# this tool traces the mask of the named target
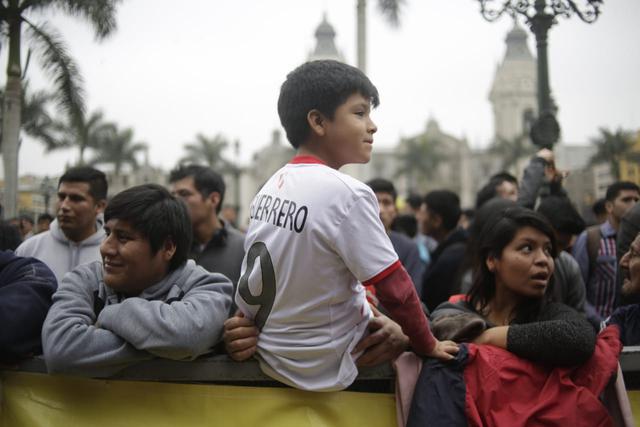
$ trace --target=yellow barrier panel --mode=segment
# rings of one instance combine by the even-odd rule
[[[629,397],[630,404],[633,416],[634,416],[635,424],[640,427],[640,390],[631,390],[627,392]]]
[[[386,427],[395,425],[395,407],[393,394],[348,392],[316,393],[284,388],[202,385],[104,380],[99,380],[5,371],[2,375],[2,404],[0,408],[0,427],[140,427],[223,426],[244,427],[323,427],[350,426]]]

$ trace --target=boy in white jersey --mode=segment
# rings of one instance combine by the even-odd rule
[[[433,337],[410,278],[400,263],[380,220],[377,199],[369,187],[337,170],[345,164],[369,162],[376,127],[369,116],[371,107],[379,104],[377,90],[359,69],[335,61],[314,61],[301,66],[288,75],[282,87],[278,103],[278,113],[289,140],[299,154],[270,178],[253,200],[250,210],[251,219],[245,240],[246,253],[235,299],[240,310],[254,321],[260,331],[257,354],[262,370],[275,379],[301,389],[324,391],[340,390],[349,386],[358,375],[352,352],[366,331],[371,314],[362,284],[375,286],[378,299],[408,335],[413,349],[420,354],[447,360],[458,351],[453,342],[439,342]]]

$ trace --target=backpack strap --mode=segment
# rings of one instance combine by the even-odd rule
[[[594,225],[587,228],[587,248],[589,263],[589,277],[592,277],[593,272],[595,271],[597,260],[598,251],[600,244],[601,235],[600,230],[600,225]]]

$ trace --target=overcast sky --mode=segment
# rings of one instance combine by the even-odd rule
[[[198,131],[211,136],[217,133],[241,142],[241,160],[246,164],[254,151],[268,142],[273,129],[280,127],[276,109],[278,90],[287,73],[305,60],[315,44],[314,32],[325,11],[337,34],[336,43],[349,63],[355,64],[355,0],[244,0],[228,1],[194,0],[179,2],[164,0],[130,0],[118,7],[118,31],[102,43],[96,43],[88,25],[59,16],[52,23],[62,34],[84,77],[89,111],[101,109],[109,120],[134,128],[136,139],[150,144],[150,162],[170,169],[183,154],[182,144],[192,141]],[[394,29],[381,18],[373,0],[368,1],[368,73],[381,94],[381,104],[373,116],[379,128],[374,144],[394,146],[401,137],[419,133],[432,115],[445,132],[467,139],[472,146],[486,146],[493,135],[493,121],[488,96],[496,66],[505,54],[504,38],[513,24],[507,15],[496,23],[488,23],[481,17],[477,0],[406,0],[399,28]],[[610,0],[605,2],[600,19],[590,26],[575,17],[562,19],[550,30],[550,80],[559,111],[563,140],[569,143],[586,143],[600,126],[640,129],[640,0]],[[76,150],[45,155],[40,145],[26,140],[20,154],[20,173],[59,174],[66,163],[77,160]],[[34,88],[47,85],[33,63],[28,72]],[[6,69],[6,56],[2,56],[2,71]],[[528,42],[535,53],[532,36]]]

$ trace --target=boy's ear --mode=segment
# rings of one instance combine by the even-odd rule
[[[307,119],[309,126],[313,133],[319,136],[324,136],[326,131],[325,127],[326,121],[326,117],[319,111],[315,109],[309,111],[307,115]]]

